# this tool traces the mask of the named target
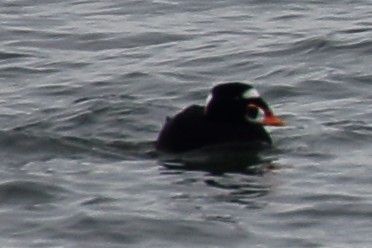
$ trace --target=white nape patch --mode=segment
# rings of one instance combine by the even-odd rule
[[[208,106],[209,105],[211,101],[213,96],[211,95],[213,94],[209,94],[206,100],[206,106]]]
[[[260,96],[260,95],[256,89],[252,88],[248,90],[243,93],[242,97],[245,99],[255,98],[259,98]]]

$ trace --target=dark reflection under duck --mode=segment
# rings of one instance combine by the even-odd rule
[[[262,156],[262,153],[272,151],[274,148],[266,147],[265,151],[261,145],[259,150],[256,145],[248,144],[230,144],[226,145],[213,146],[179,154],[159,153],[158,162],[166,168],[172,170],[204,171],[213,174],[218,174],[235,173],[253,175],[262,175],[265,171],[274,169],[275,167],[271,160]]]
[[[257,150],[248,149],[247,145],[237,144],[210,147],[186,153],[178,154],[159,154],[158,161],[162,168],[161,173],[177,177],[176,182],[170,181],[170,188],[174,182],[179,190],[179,185],[185,185],[183,191],[186,195],[187,200],[191,201],[202,198],[207,202],[212,204],[224,202],[241,205],[250,208],[259,208],[266,204],[265,198],[271,191],[272,184],[271,179],[272,172],[276,171],[277,167],[273,161],[277,151],[273,149]],[[192,184],[198,184],[205,185],[206,188],[199,192],[189,192],[188,189],[193,188]],[[179,199],[184,201],[184,198]]]

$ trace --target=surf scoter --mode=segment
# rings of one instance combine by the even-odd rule
[[[158,150],[172,152],[182,152],[218,144],[243,142],[272,144],[270,136],[265,129],[264,125],[280,126],[285,125],[283,121],[274,115],[267,103],[261,98],[257,90],[252,87],[251,85],[239,82],[233,82],[216,85],[212,90],[207,99],[206,106],[194,105],[188,107],[173,117],[168,117],[160,133],[156,142],[156,147]],[[263,116],[259,121],[258,115],[261,109]]]

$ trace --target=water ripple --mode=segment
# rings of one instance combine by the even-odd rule
[[[43,183],[39,181],[29,181],[11,180],[13,181],[4,182],[0,183],[0,204],[25,205],[32,205],[51,202],[55,202],[57,200],[62,198],[66,190],[52,184]]]
[[[0,228],[0,243],[10,247],[54,247],[58,246],[107,247],[171,247],[175,246],[212,247],[306,247],[366,247],[370,245],[371,185],[370,166],[372,130],[370,123],[371,89],[371,2],[364,0],[319,1],[195,0],[60,1],[52,0],[17,0],[0,2],[1,29],[0,34],[0,78],[2,85],[0,104],[0,153],[2,160],[0,167],[0,221],[7,224]],[[154,151],[153,144],[165,118],[192,104],[202,104],[214,82],[245,81],[254,84],[277,115],[284,118],[287,126],[269,129],[275,144],[273,148],[252,153],[249,147],[220,148],[213,152],[205,150],[177,157],[167,157]]]

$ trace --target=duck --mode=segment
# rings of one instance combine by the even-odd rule
[[[192,105],[187,107],[172,117],[167,117],[165,122],[157,138],[155,145],[157,150],[167,152],[185,152],[211,146],[236,143],[266,144],[271,146],[272,140],[264,126],[283,126],[285,121],[276,116],[266,101],[262,98],[257,90],[250,84],[243,82],[229,82],[218,84],[212,88],[204,106],[200,105]]]

